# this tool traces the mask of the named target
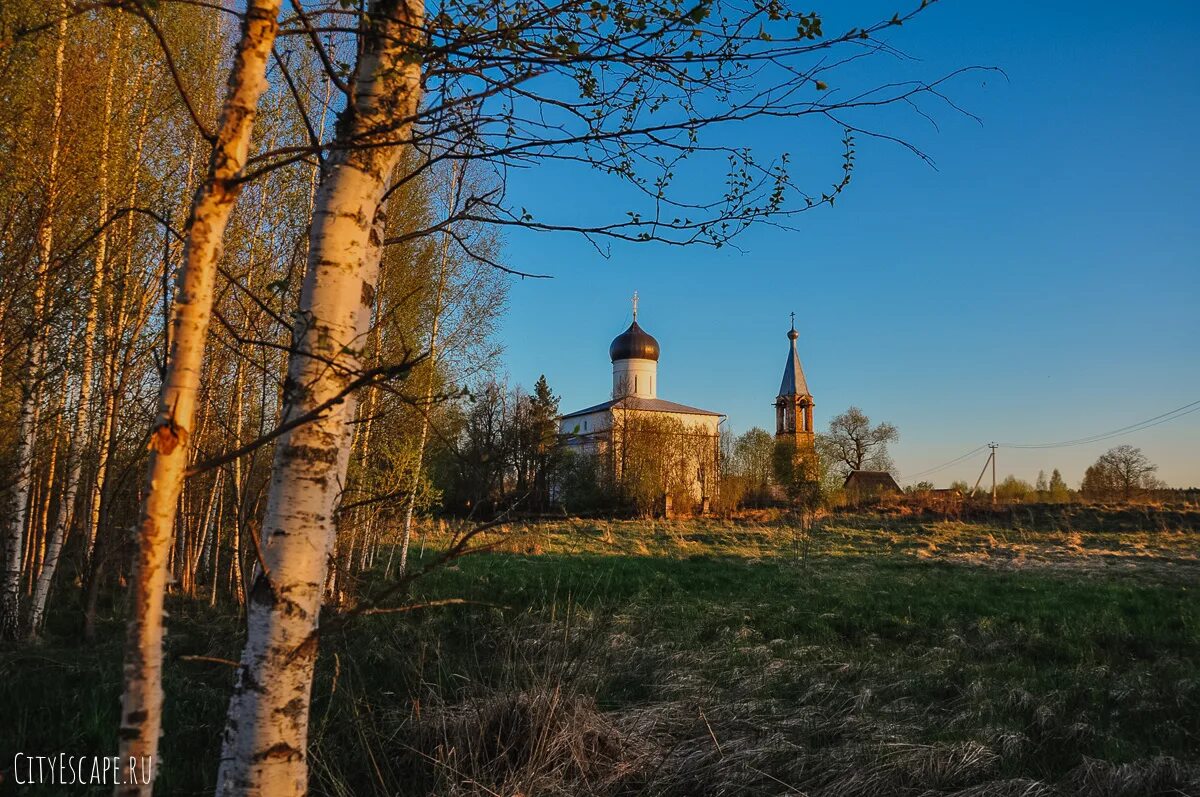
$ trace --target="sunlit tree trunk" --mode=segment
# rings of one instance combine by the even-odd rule
[[[66,40],[66,13],[61,1],[58,6],[59,21],[57,25],[52,108],[52,127],[48,155],[45,198],[36,236],[38,265],[35,287],[33,319],[22,376],[20,407],[17,426],[17,446],[14,469],[15,475],[8,522],[4,532],[4,567],[0,584],[0,638],[15,638],[20,628],[20,587],[24,532],[30,500],[33,452],[37,434],[36,413],[40,395],[40,382],[44,356],[45,332],[42,328],[54,235],[53,222],[56,200],[63,97],[63,74]]]
[[[319,612],[334,539],[335,511],[349,455],[345,426],[353,417],[354,401],[349,399],[317,419],[288,431],[277,443],[262,534],[265,568],[256,573],[247,606],[247,637],[227,718],[217,789],[219,795],[302,795],[307,789],[307,731]],[[420,93],[420,64],[411,56],[424,24],[421,1],[377,0],[371,3],[352,104],[345,110],[338,129],[341,143],[366,146],[333,148],[316,200],[310,232],[310,247],[288,372],[287,419],[307,414],[343,392],[358,370],[374,298],[380,236],[374,225],[388,180],[402,153],[410,118],[417,110]]]
[[[74,421],[68,440],[66,471],[55,524],[48,543],[46,556],[31,600],[29,616],[29,632],[34,635],[40,632],[51,584],[55,575],[68,525],[73,518],[76,497],[81,477],[82,452],[86,443],[89,420],[96,408],[92,407],[92,389],[95,367],[95,338],[97,334],[97,320],[105,283],[104,279],[108,237],[108,169],[113,87],[116,58],[109,58],[103,101],[103,113],[97,183],[98,197],[98,221],[103,226],[98,234],[82,338],[82,358],[80,376],[80,388]],[[113,53],[121,52],[122,26],[118,16],[113,46]]]
[[[443,296],[445,291],[449,264],[449,251],[451,236],[444,232],[442,236],[428,344],[428,375],[411,484],[405,513],[398,570],[402,576],[406,570],[411,538],[414,511],[421,480],[425,450],[427,445],[435,384],[439,328],[443,307]],[[453,164],[451,168],[447,207],[449,215],[456,206],[461,176],[459,165]]]
[[[233,558],[231,564],[237,585],[236,593],[239,605],[245,603],[245,581],[243,573],[242,553],[247,521],[246,496],[247,484],[243,477],[242,461],[239,457],[233,461],[231,483],[234,512]],[[235,368],[231,415],[234,425],[232,446],[240,446],[243,427],[244,371],[244,361],[238,352]]]
[[[152,427],[148,470],[138,528],[138,541],[125,655],[125,686],[122,701],[119,753],[124,781],[135,780],[127,765],[130,760],[155,759],[161,730],[163,606],[168,556],[177,505],[187,462],[199,379],[212,306],[215,276],[223,235],[240,189],[237,181],[246,164],[259,99],[267,87],[265,74],[278,26],[279,0],[249,0],[220,118],[207,175],[196,194],[191,211],[171,316],[171,346],[161,389],[158,415]],[[153,777],[149,783],[123,783],[115,788],[116,795],[150,795]]]
[[[33,597],[46,559],[50,533],[50,510],[55,493],[56,475],[59,465],[59,454],[63,439],[63,420],[67,413],[70,371],[63,367],[57,391],[51,398],[49,417],[54,420],[49,440],[48,459],[44,466],[44,479],[40,480],[39,493],[31,504],[41,509],[29,525],[29,538],[33,540],[35,547],[30,558],[30,566],[28,576],[30,584],[28,592]]]
[[[225,501],[217,500],[216,513],[211,532],[210,590],[209,605],[215,607],[217,599],[219,583],[219,570],[221,533]],[[224,474],[224,470],[220,470],[214,485],[214,494],[219,495],[222,489],[222,481]]]
[[[128,298],[112,289],[109,293],[115,304],[110,325],[106,332],[107,344],[101,369],[100,412],[100,427],[96,447],[96,468],[91,485],[90,509],[87,524],[87,543],[85,560],[88,574],[88,593],[85,610],[84,636],[90,640],[93,636],[95,590],[98,586],[103,564],[96,555],[97,542],[105,508],[108,469],[115,446],[117,426],[117,410],[122,370],[121,340],[126,330]],[[137,207],[149,104],[143,96],[136,130],[128,205]],[[127,279],[131,276],[134,248],[135,214],[127,215],[125,226],[125,254],[117,279]],[[133,95],[145,90],[143,83],[143,70],[139,67],[132,78]]]

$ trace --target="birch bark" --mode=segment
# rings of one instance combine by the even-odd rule
[[[104,278],[108,236],[108,170],[111,133],[112,100],[116,58],[109,58],[103,99],[103,121],[98,168],[98,222],[103,225],[98,236],[82,341],[83,346],[79,395],[73,427],[69,437],[65,481],[54,528],[49,541],[45,560],[35,588],[29,611],[29,634],[36,635],[40,632],[50,589],[68,527],[73,517],[75,501],[81,477],[81,460],[89,419],[94,411],[91,402],[95,365],[95,343],[97,320],[105,283]],[[114,52],[121,52],[123,26],[118,16],[114,39]]]
[[[334,542],[335,510],[348,460],[348,440],[344,427],[354,415],[350,399],[322,417],[287,432],[277,443],[262,534],[265,569],[257,571],[247,604],[247,637],[227,718],[217,789],[218,795],[303,795],[307,785],[307,731],[319,612]],[[413,54],[423,35],[423,0],[372,0],[351,101],[341,115],[337,138],[314,204],[307,266],[288,369],[285,419],[306,413],[339,394],[358,372],[375,291],[379,237],[375,225],[386,184],[403,151],[420,97],[420,64]]]
[[[40,395],[40,383],[44,354],[44,332],[42,326],[54,233],[53,218],[56,200],[63,97],[63,75],[66,39],[66,16],[64,4],[60,1],[55,55],[51,142],[48,157],[46,195],[36,235],[38,261],[34,301],[34,314],[23,372],[18,423],[14,486],[12,492],[12,506],[4,538],[4,568],[0,586],[0,638],[16,638],[20,627],[20,586],[22,557],[32,478],[32,461],[37,432],[36,414]]]
[[[131,352],[131,346],[121,347],[127,330],[131,341],[136,339],[136,333],[126,328],[130,312],[130,299],[124,287],[132,272],[134,245],[135,213],[126,217],[123,264],[110,277],[108,296],[111,303],[112,320],[106,326],[106,345],[101,367],[100,406],[100,429],[96,447],[97,454],[89,504],[85,566],[87,574],[83,632],[86,640],[94,641],[96,602],[104,565],[104,557],[98,555],[98,549],[105,548],[100,543],[99,531],[109,516],[108,466],[116,452],[118,395],[122,395]],[[127,195],[128,207],[137,207],[143,161],[149,104],[142,95],[134,145],[130,188]],[[143,70],[139,65],[132,78],[133,96],[146,89]]]
[[[171,317],[171,347],[161,390],[157,417],[152,428],[148,471],[138,529],[139,544],[132,583],[133,599],[127,633],[119,747],[123,781],[113,789],[116,795],[151,795],[159,741],[161,731],[163,606],[167,560],[179,495],[188,458],[188,445],[195,412],[195,403],[212,304],[215,275],[224,233],[239,192],[238,178],[244,171],[259,99],[267,87],[266,68],[277,30],[280,0],[248,0],[207,174],[193,201]],[[131,760],[150,760],[150,777],[136,778],[128,765]]]

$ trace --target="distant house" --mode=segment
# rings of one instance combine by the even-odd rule
[[[960,490],[953,488],[937,488],[932,490],[928,491],[931,497],[935,499],[948,502],[961,500],[963,496]]]
[[[902,490],[890,473],[886,471],[876,471],[857,470],[849,472],[844,484],[845,491],[853,498],[859,500],[893,494],[901,494]]]

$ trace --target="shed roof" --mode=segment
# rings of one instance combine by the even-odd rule
[[[844,485],[845,489],[874,492],[902,492],[901,488],[890,473],[886,471],[853,470],[847,475]]]

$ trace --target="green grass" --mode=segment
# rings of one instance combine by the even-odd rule
[[[806,538],[771,524],[681,523],[559,523],[512,533],[498,552],[468,556],[418,582],[411,603],[458,596],[473,603],[362,619],[324,639],[312,710],[314,794],[725,794],[762,793],[858,794],[1045,793],[1185,793],[1196,785],[1200,746],[1200,621],[1195,534],[1164,531],[1097,533],[854,517],[827,519]],[[6,646],[0,667],[0,750],[111,753],[119,690],[120,626],[114,619],[92,649],[67,641],[68,618],[59,616],[56,637],[37,646]],[[180,660],[183,654],[236,658],[241,644],[236,620],[179,598],[171,602],[161,794],[211,794],[231,672],[225,666]]]

